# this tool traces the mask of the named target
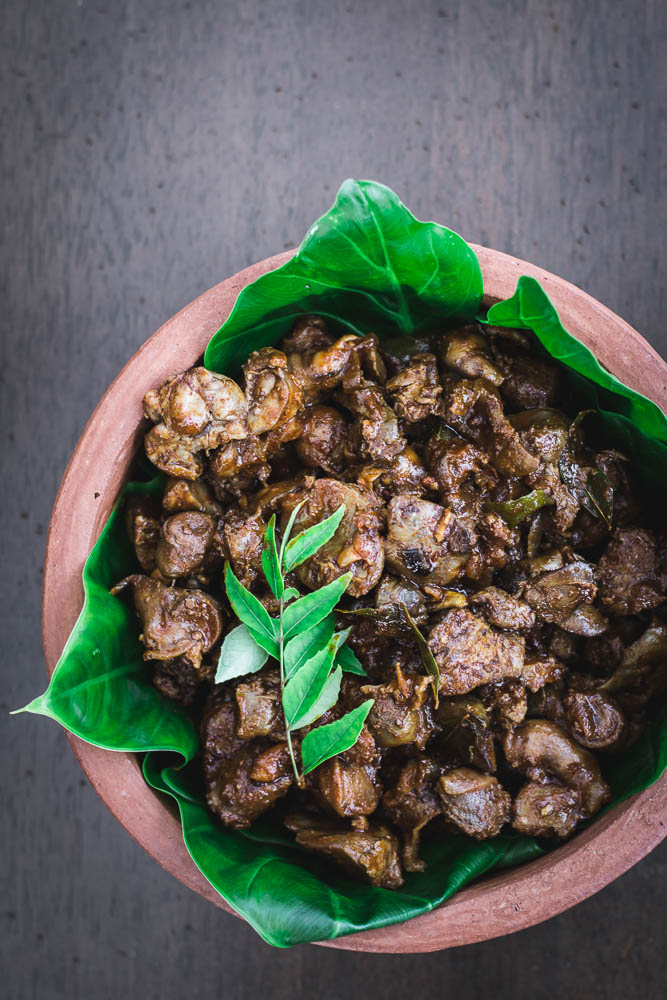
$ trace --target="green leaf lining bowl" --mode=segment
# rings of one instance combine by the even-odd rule
[[[123,485],[142,438],[141,401],[145,391],[193,364],[230,312],[240,290],[261,275],[282,265],[292,254],[285,253],[256,264],[209,290],[161,327],[132,358],[111,385],[94,412],[67,467],[51,517],[44,570],[43,629],[46,663],[51,675],[80,610],[83,596],[81,571]],[[661,841],[667,831],[667,775],[644,792],[616,806],[565,845],[537,860],[476,882],[442,906],[406,922],[325,942],[328,946],[352,950],[393,953],[432,951],[487,939],[527,927],[555,915],[593,894],[631,867]],[[486,306],[511,297],[520,274],[538,278],[557,309],[564,326],[591,349],[602,364],[626,384],[667,408],[667,365],[637,332],[599,303],[569,283],[529,264],[487,248],[474,247],[483,273]],[[147,786],[135,755],[104,750],[67,735],[89,781],[112,812],[146,851],[174,876],[221,908],[233,912],[196,867],[185,846],[177,809]]]

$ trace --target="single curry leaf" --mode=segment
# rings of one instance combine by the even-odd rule
[[[300,716],[294,727],[296,729],[310,725],[318,719],[336,704],[339,696],[342,677],[342,670],[340,666],[336,666],[334,670],[330,673],[326,680],[319,696],[310,709]]]
[[[283,614],[283,629],[286,640],[298,632],[304,632],[316,625],[332,612],[347,588],[352,577],[352,573],[347,573],[321,588],[302,597],[286,608]]]
[[[264,636],[267,640],[275,641],[279,632],[278,623],[272,619],[260,601],[248,590],[243,586],[235,575],[230,565],[226,563],[225,570],[225,585],[227,596],[234,611],[238,618],[254,632]]]
[[[335,625],[335,617],[331,614],[304,632],[295,636],[286,643],[284,650],[284,663],[285,679],[288,680],[295,675],[308,660],[321,650],[326,650],[334,633]]]
[[[261,558],[263,571],[270,588],[275,598],[280,601],[284,594],[284,584],[276,542],[276,518],[274,513],[267,524]]]
[[[341,645],[336,652],[335,661],[335,665],[341,667],[344,672],[354,674],[361,676],[367,676],[365,669],[353,651],[346,645]]]
[[[341,504],[337,510],[329,517],[307,528],[294,538],[290,539],[285,548],[284,557],[284,569],[288,572],[300,565],[313,555],[327,542],[333,537],[345,513],[345,504]]]
[[[281,568],[284,566],[284,557],[285,549],[290,539],[294,523],[299,512],[305,502],[305,499],[297,503],[291,512],[289,518],[282,536],[282,540],[279,555],[279,561]]]
[[[457,234],[435,223],[418,221],[388,187],[371,181],[345,180],[332,207],[311,228],[294,256],[285,265],[263,276],[241,291],[227,320],[208,345],[204,363],[212,370],[224,372],[244,361],[251,350],[276,343],[304,313],[316,313],[326,318],[333,332],[363,334],[373,331],[381,337],[432,330],[433,326],[471,320],[479,309],[483,292],[481,271],[475,253]]]
[[[426,640],[411,615],[404,602],[401,606],[408,622],[413,632],[419,648],[422,662],[427,672],[431,677],[435,706],[437,709],[439,702],[439,693],[440,673],[438,665],[432,652]]]
[[[287,725],[292,729],[297,729],[306,724],[302,720],[313,707],[322,693],[333,664],[333,659],[330,649],[326,648],[318,652],[302,666],[300,670],[289,680],[285,686],[283,694],[283,706]]]
[[[292,587],[289,587],[284,590],[283,598],[285,604],[299,597],[299,592],[296,588]]]
[[[267,661],[269,656],[268,652],[259,645],[246,625],[240,624],[226,635],[221,648],[215,678],[216,684],[241,676],[259,671]]]
[[[336,721],[319,727],[307,733],[302,742],[301,749],[303,775],[306,775],[328,759],[349,749],[354,745],[359,737],[365,721],[374,703],[374,699],[368,699]]]
[[[516,527],[532,514],[544,506],[554,504],[553,498],[543,490],[538,489],[515,499],[499,502],[488,501],[487,506],[496,513],[511,527]]]

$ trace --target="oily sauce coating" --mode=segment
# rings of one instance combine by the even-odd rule
[[[397,889],[408,873],[424,870],[420,841],[456,833],[483,840],[508,829],[537,838],[567,838],[611,798],[604,771],[609,754],[622,754],[642,732],[653,699],[667,690],[666,548],[664,526],[644,514],[630,455],[593,448],[555,364],[527,332],[475,324],[413,337],[336,334],[321,316],[302,316],[280,343],[250,353],[239,382],[197,366],[173,376],[145,396],[146,455],[168,477],[161,500],[133,497],[124,510],[128,534],[137,556],[137,572],[113,587],[132,596],[151,680],[162,694],[200,713],[201,759],[209,807],[224,825],[244,830],[274,806],[298,845],[372,885]],[[238,624],[226,600],[223,577],[225,561],[274,616],[279,609],[263,575],[262,546],[269,519],[275,514],[278,539],[295,509],[294,534],[333,514],[343,503],[346,509],[334,537],[287,577],[302,595],[350,572],[350,584],[335,613],[367,675],[343,674],[339,701],[315,725],[333,721],[371,697],[374,703],[356,745],[317,767],[297,789],[287,749],[279,670],[271,659],[260,672],[216,685],[213,679],[223,636]],[[405,610],[426,641],[439,670],[438,701]],[[297,762],[305,729],[292,734]]]

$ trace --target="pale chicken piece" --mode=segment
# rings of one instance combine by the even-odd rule
[[[297,578],[309,589],[317,589],[349,572],[353,575],[347,590],[348,596],[357,597],[366,594],[375,586],[381,577],[384,564],[384,551],[380,534],[381,522],[378,502],[373,494],[356,486],[331,479],[321,479],[314,482],[310,489],[287,496],[283,505],[282,528],[285,528],[291,512],[298,502],[304,501],[296,516],[291,537],[333,514],[341,505],[345,504],[345,513],[333,537],[312,556],[296,569]]]
[[[510,817],[511,798],[494,776],[484,774],[469,768],[458,768],[447,772],[440,777],[437,787],[444,817],[468,835],[478,840],[496,836]]]
[[[128,586],[132,587],[136,611],[142,623],[142,633],[139,638],[146,648],[144,660],[166,660],[182,656],[196,668],[200,668],[202,655],[212,648],[221,635],[223,617],[219,604],[214,598],[200,590],[189,590],[173,587],[165,587],[160,581],[140,575],[134,575],[126,578],[112,588],[111,593],[117,594]]]
[[[440,693],[444,695],[455,695],[464,694],[483,684],[492,684],[507,678],[519,678],[523,669],[525,646],[524,638],[495,630],[482,619],[475,616],[466,608],[456,608],[447,612],[430,633],[427,640],[440,670]]]
[[[505,378],[504,372],[492,361],[489,343],[481,333],[477,324],[472,324],[453,331],[444,336],[441,343],[440,354],[442,360],[447,367],[460,374],[473,378],[482,378],[495,386],[500,386]]]
[[[254,435],[259,435],[275,429],[291,421],[304,406],[304,398],[301,386],[288,370],[288,360],[283,352],[271,347],[266,347],[252,353],[243,367],[246,385],[245,395],[247,402],[247,424],[249,432]]]
[[[610,789],[602,777],[598,763],[591,753],[570,738],[557,723],[541,719],[530,719],[512,730],[504,737],[504,751],[508,764],[535,781],[544,782],[553,777],[567,787],[577,791],[581,797],[580,818],[591,818],[611,797]]]
[[[146,434],[144,441],[146,454],[151,463],[161,471],[171,476],[187,480],[196,480],[202,475],[205,466],[202,457],[191,450],[192,439],[185,438],[174,433],[163,423],[159,423]]]

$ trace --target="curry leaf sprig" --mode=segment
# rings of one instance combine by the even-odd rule
[[[345,505],[341,505],[331,516],[290,537],[301,503],[293,509],[278,549],[275,514],[271,517],[265,533],[262,554],[262,569],[268,585],[279,606],[279,617],[272,618],[260,600],[241,584],[228,563],[225,568],[225,587],[230,604],[241,623],[227,634],[221,648],[215,680],[219,683],[259,671],[270,657],[278,661],[287,747],[297,783],[302,785],[304,776],[329,758],[345,751],[355,744],[374,701],[369,699],[335,721],[309,731],[301,742],[301,774],[298,767],[291,733],[311,725],[337,703],[343,671],[364,675],[363,667],[351,649],[345,645],[351,629],[336,631],[334,610],[349,585],[353,574],[347,573],[319,589],[303,596],[293,587],[285,586],[285,575],[313,556],[335,533],[345,513]]]

